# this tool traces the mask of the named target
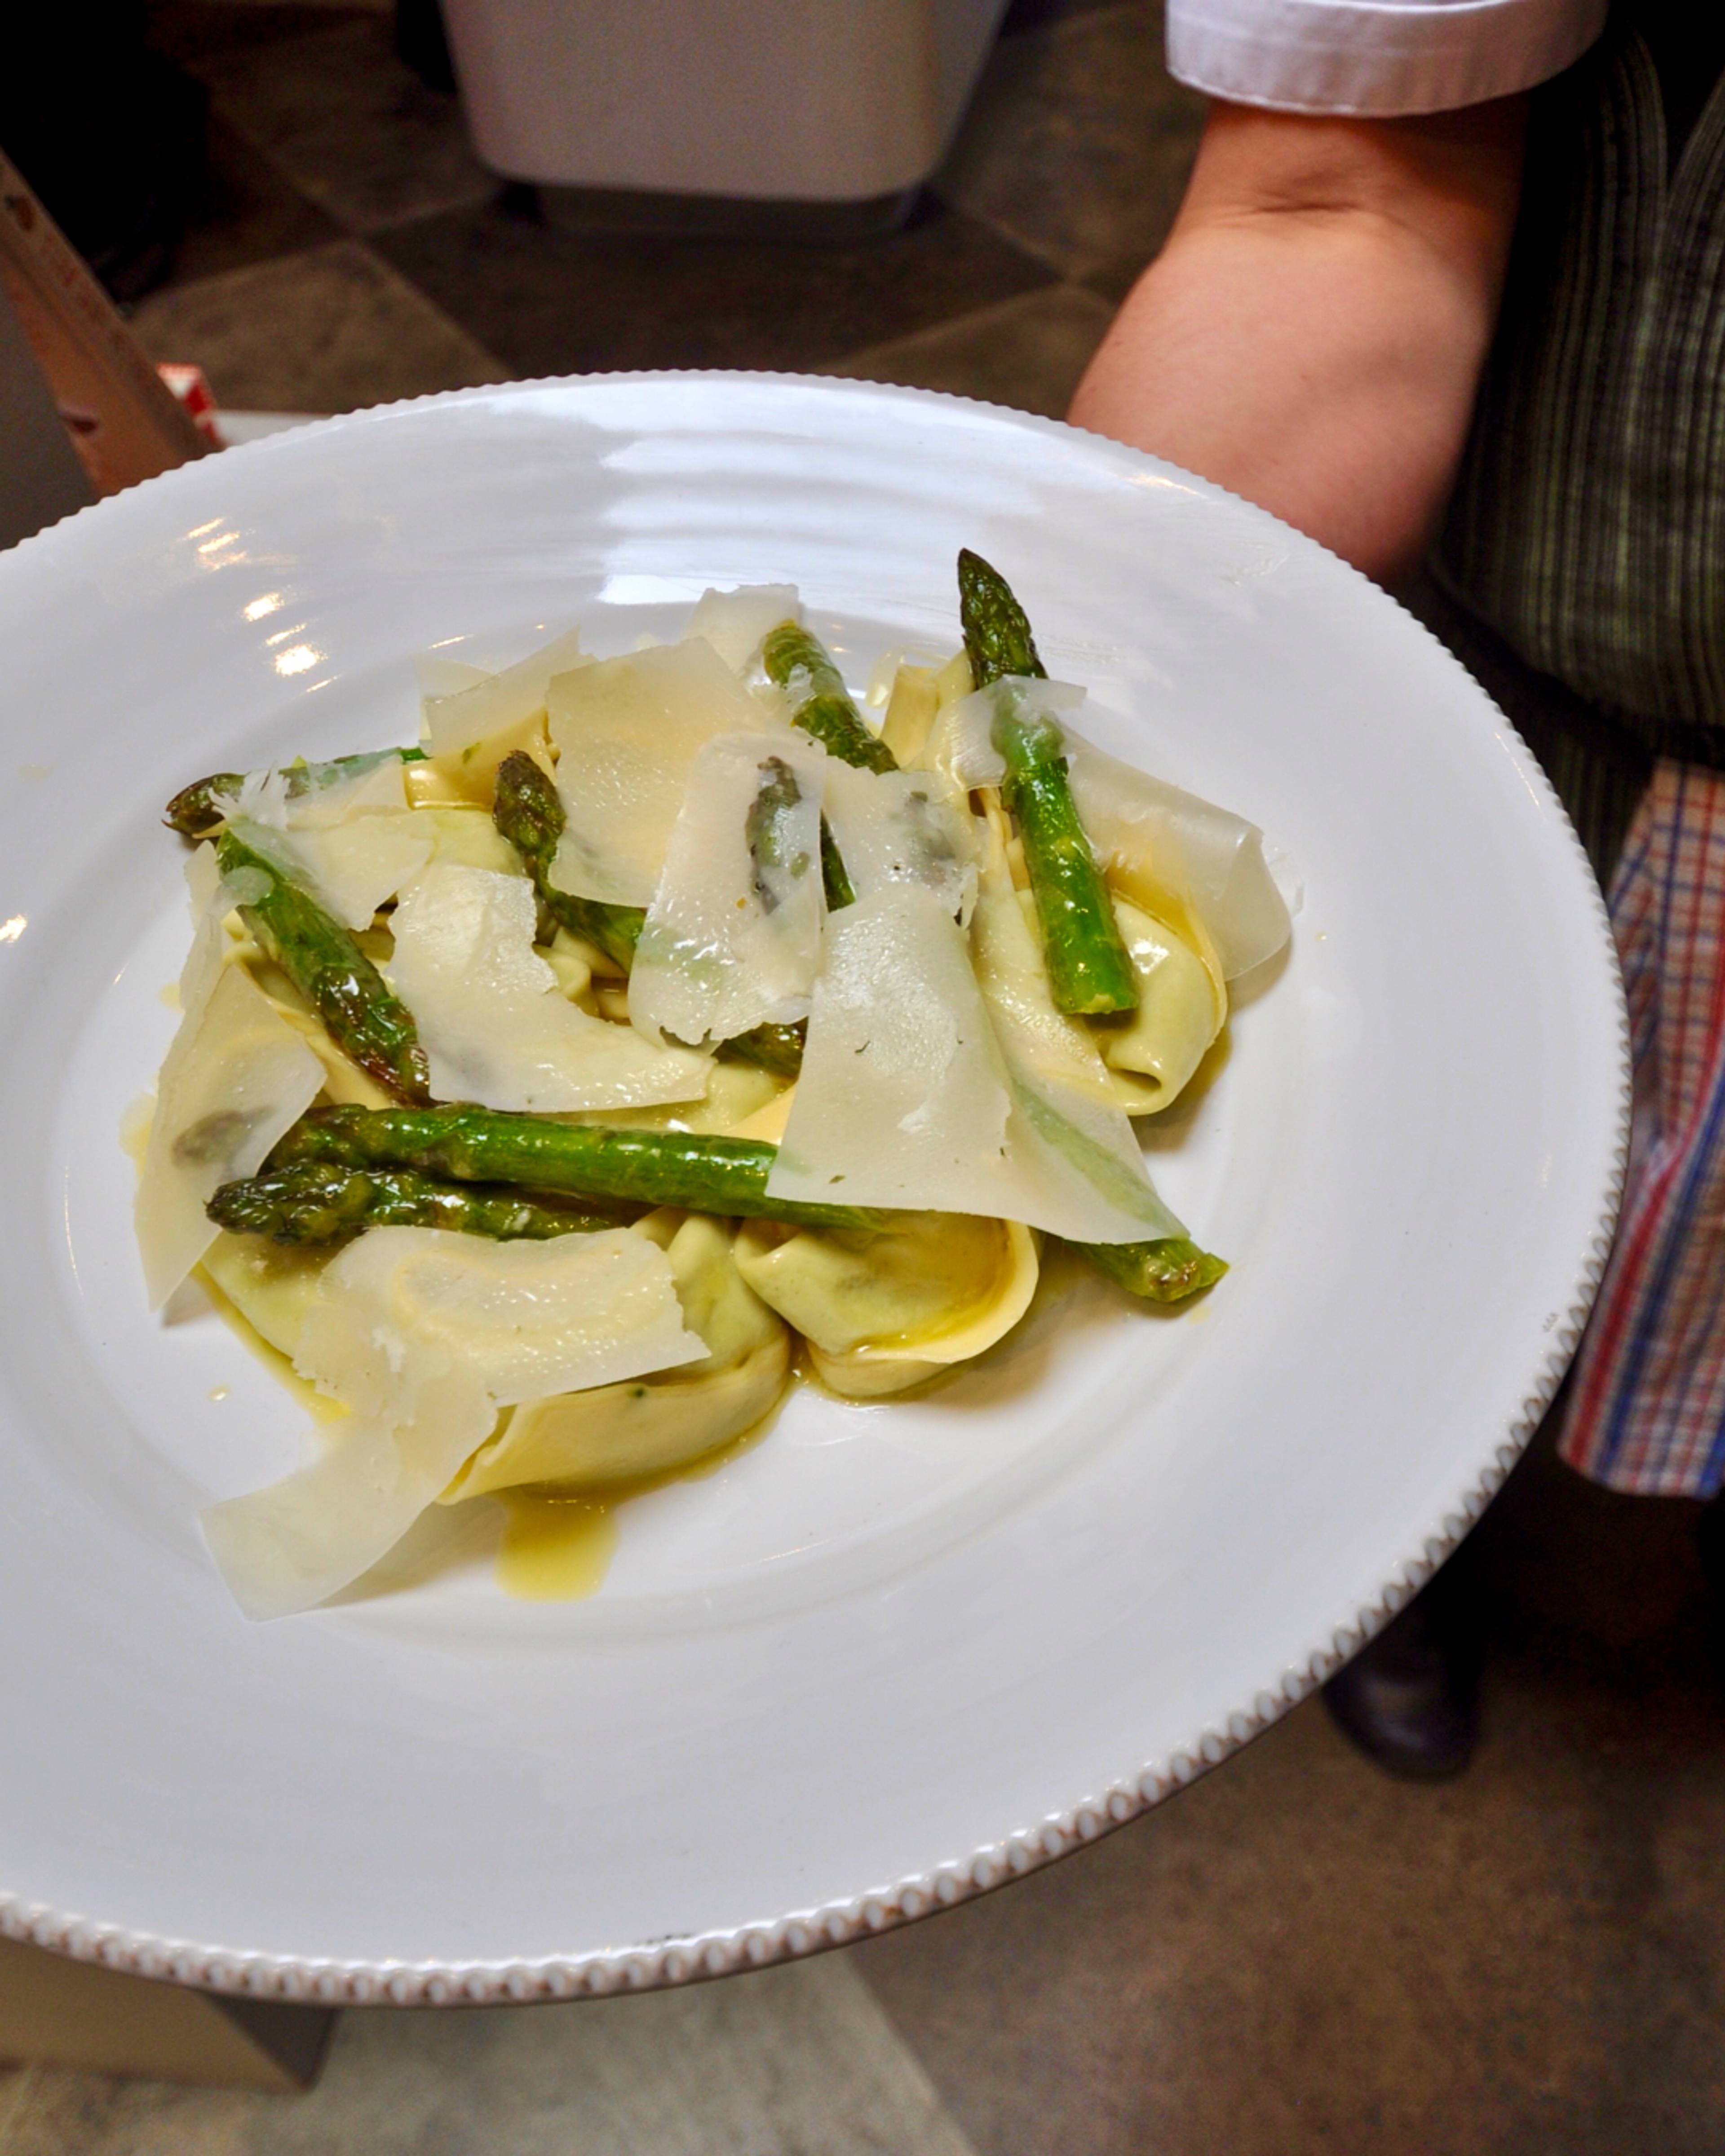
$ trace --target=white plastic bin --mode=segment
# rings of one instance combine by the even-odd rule
[[[836,205],[901,196],[924,181],[944,157],[1003,13],[1007,0],[444,0],[450,46],[477,155],[501,176],[555,187]]]

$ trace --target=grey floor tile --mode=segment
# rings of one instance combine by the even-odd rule
[[[1053,418],[1063,418],[1079,380],[1115,311],[1093,293],[1062,284],[906,337],[872,347],[820,371],[849,377],[947,391]]]
[[[592,236],[556,230],[493,206],[434,218],[376,235],[377,248],[475,337],[523,375],[614,368],[724,367],[808,369],[1051,282],[1048,270],[987,228],[957,213],[938,210],[896,236],[859,244],[797,246],[740,239]]]
[[[31,2075],[0,2156],[973,2156],[966,2140],[847,1959],[832,1957],[685,1990],[578,2005],[513,2010],[350,2013],[344,2018],[320,2084],[304,2097],[185,2089],[39,2070]]]
[[[300,189],[345,224],[364,230],[487,198],[498,184],[472,157],[455,97],[431,90],[395,56],[388,19],[367,16],[279,42],[228,51],[195,63],[222,116],[277,162]]]
[[[220,403],[239,408],[335,413],[382,401],[506,378],[507,370],[360,242],[342,242],[154,294],[136,309],[133,326],[152,359],[193,362],[204,367]]]
[[[1002,40],[988,64],[974,103],[935,188],[945,198],[1041,256],[1066,277],[1082,278],[1109,265],[1147,262],[1162,244],[1182,195],[1206,109],[1206,100],[1172,81],[1163,64],[1161,8],[1126,0],[1126,3],[1080,13]]]
[[[1702,1666],[1667,1639],[1631,1668],[1572,1640],[1499,1652],[1488,1697],[1486,1743],[1465,1779],[1436,1789],[1393,1784],[1349,1751],[1315,1700],[1175,1803],[1048,1872],[922,1926],[865,1944],[856,1957],[983,2156],[1711,2156],[1725,2144],[1725,2071],[1717,2038],[1725,2001],[1725,1708]]]
[[[205,197],[177,249],[168,285],[182,285],[334,241],[342,237],[341,227],[292,186],[278,167],[218,117],[213,117],[209,135],[208,183]]]

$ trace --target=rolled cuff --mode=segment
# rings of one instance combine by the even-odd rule
[[[1368,0],[1168,0],[1168,66],[1176,80],[1229,101],[1289,111],[1389,117],[1459,109],[1531,88],[1572,64],[1600,36],[1609,0],[1426,0],[1426,5]]]

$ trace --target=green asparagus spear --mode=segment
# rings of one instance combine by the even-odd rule
[[[983,559],[968,549],[961,550],[957,561],[963,634],[974,688],[980,689],[1004,676],[1046,678],[1027,618],[1004,578]]]
[[[236,800],[245,782],[245,773],[223,773],[212,775],[180,790],[166,806],[163,824],[191,839],[211,834],[224,819],[227,811],[223,803]],[[425,760],[425,752],[418,747],[351,755],[321,762],[306,762],[303,758],[280,768],[290,799],[345,779],[360,776],[393,757],[403,763]]]
[[[781,880],[800,881],[814,865],[806,850],[793,851],[792,814],[802,803],[803,794],[793,770],[782,757],[768,755],[760,764],[761,783],[745,819],[745,844],[753,865],[752,888],[763,911],[771,914],[782,902]]]
[[[993,744],[1007,764],[1002,798],[1019,824],[1027,870],[1040,923],[1051,991],[1058,1009],[1070,1014],[1090,1015],[1133,1009],[1138,1002],[1138,986],[1108,895],[1071,797],[1060,728],[1047,713],[1026,709],[1004,690],[993,729]],[[1045,676],[1026,617],[1003,577],[967,549],[959,555],[958,574],[963,635],[974,680],[980,688],[1007,676]]]
[[[630,967],[644,918],[644,909],[586,900],[558,890],[549,882],[549,867],[565,827],[566,815],[554,782],[528,752],[516,750],[503,759],[497,771],[493,817],[497,830],[516,849],[531,873],[542,903],[558,924],[600,950],[626,971]]]
[[[208,1218],[227,1230],[264,1235],[278,1242],[301,1245],[326,1244],[377,1225],[429,1226],[501,1239],[547,1239],[567,1234],[596,1232],[624,1224],[631,1214],[556,1204],[504,1187],[443,1182],[408,1169],[356,1169],[326,1162],[303,1161],[289,1167],[221,1185],[205,1207]]]
[[[224,876],[240,884],[247,894],[238,906],[243,918],[318,1014],[337,1045],[387,1091],[405,1101],[424,1101],[429,1096],[429,1070],[413,1019],[350,932],[287,877],[280,867],[229,828],[218,840],[217,860]]]
[[[595,1232],[624,1224],[623,1213],[561,1205],[498,1182],[488,1183],[441,1179],[412,1168],[350,1166],[331,1154],[379,1150],[380,1134],[341,1128],[341,1118],[375,1120],[396,1111],[316,1111],[283,1144],[263,1173],[221,1186],[206,1208],[210,1218],[224,1229],[300,1245],[324,1244],[379,1224],[437,1226],[506,1240]],[[1104,1276],[1139,1297],[1166,1304],[1180,1301],[1215,1284],[1229,1268],[1186,1239],[1165,1239],[1134,1245],[1073,1245]],[[639,1188],[630,1194],[639,1203],[683,1202]],[[466,1109],[431,1112],[467,1118],[493,1112]],[[870,1215],[851,1213],[843,1215],[850,1226],[869,1220]],[[306,1149],[283,1164],[275,1164],[297,1146]],[[586,1135],[578,1127],[555,1126],[564,1133]],[[799,1209],[835,1215],[843,1209]]]
[[[266,1172],[312,1159],[362,1168],[408,1167],[436,1176],[687,1209],[724,1215],[768,1217],[814,1225],[865,1228],[876,1224],[879,1215],[858,1208],[781,1201],[768,1197],[765,1186],[777,1152],[771,1144],[732,1137],[589,1126],[463,1105],[418,1109],[313,1108],[285,1136],[265,1164]]]
[[[837,911],[855,903],[855,895],[843,860],[825,818],[822,817],[820,827],[820,848],[824,896],[829,911]]]
[[[1040,925],[1050,988],[1057,1009],[1071,1014],[1091,1015],[1135,1009],[1139,998],[1137,978],[1118,927],[1110,898],[1071,797],[1060,727],[1045,714],[1014,707],[1005,690],[993,728],[993,742],[1007,763],[1002,800],[1019,823],[1026,868]]]
[[[764,1024],[717,1045],[715,1052],[721,1060],[746,1063],[792,1079],[801,1072],[806,1022],[795,1024]]]
[[[838,670],[818,639],[794,621],[787,620],[768,634],[762,649],[762,663],[769,678],[789,692],[793,704],[793,724],[821,742],[829,752],[848,764],[880,773],[891,772],[899,767],[890,749],[865,724],[845,688]]]
[[[237,798],[244,783],[245,773],[220,773],[197,781],[177,792],[167,804],[162,819],[165,825],[189,838],[199,838],[215,829],[224,819],[225,810],[217,803],[218,795],[230,802]]]
[[[815,636],[789,619],[769,634],[762,648],[762,661],[769,677],[790,691],[794,703],[793,723],[820,742],[830,754],[853,766],[885,773],[899,767],[890,749],[863,721],[829,654]],[[825,818],[821,822],[821,855],[824,893],[829,912],[855,903],[855,891]]]
[[[1072,1245],[1098,1271],[1135,1296],[1159,1303],[1177,1303],[1215,1284],[1229,1269],[1225,1261],[1204,1251],[1186,1238],[1166,1238],[1132,1245],[1079,1244]]]
[[[498,770],[494,819],[500,833],[515,847],[531,872],[540,899],[557,923],[603,952],[626,970],[630,968],[644,916],[644,910],[578,899],[550,886],[545,873],[563,828],[564,813],[554,784],[530,754],[516,751],[504,759]],[[803,1038],[801,1028],[764,1024],[720,1046],[716,1052],[726,1060],[746,1062],[793,1077],[801,1067]]]

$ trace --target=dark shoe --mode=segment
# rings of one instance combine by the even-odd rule
[[[1440,1573],[1322,1688],[1325,1702],[1337,1724],[1369,1758],[1389,1772],[1406,1779],[1437,1779],[1457,1774],[1469,1763],[1476,1741],[1481,1660],[1476,1627],[1450,1582]]]

